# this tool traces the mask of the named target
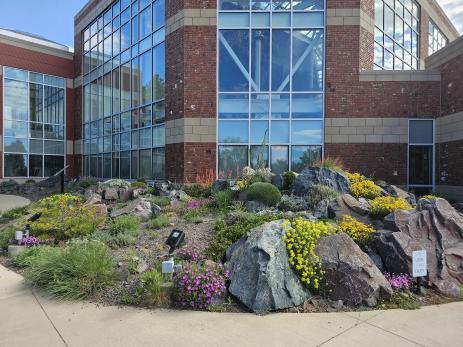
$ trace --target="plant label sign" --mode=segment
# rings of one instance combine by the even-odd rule
[[[423,277],[427,275],[427,254],[425,250],[422,250],[418,251],[413,251],[412,256],[413,277]]]

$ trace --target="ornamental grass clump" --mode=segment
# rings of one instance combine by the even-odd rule
[[[322,269],[319,256],[315,252],[317,241],[322,237],[331,235],[334,231],[332,226],[328,223],[324,221],[311,221],[299,218],[292,221],[286,230],[284,238],[288,254],[288,261],[299,277],[302,283],[312,290],[316,291],[319,289],[324,273]]]
[[[85,299],[90,297],[99,291],[107,287],[114,279],[116,262],[107,246],[98,241],[90,240],[74,240],[63,248],[45,246],[33,247],[30,249],[36,249],[37,253],[33,255],[27,260],[30,266],[25,275],[26,281],[34,286],[40,287],[53,296],[65,299]]]
[[[169,295],[167,289],[164,285],[166,281],[161,271],[157,269],[151,269],[140,276],[135,292],[135,296],[138,302],[148,305],[160,306],[164,306],[168,304],[170,300]]]
[[[226,282],[228,275],[222,265],[190,262],[184,262],[181,271],[173,273],[173,281],[177,299],[180,306],[185,307],[190,307],[196,309],[206,309],[218,299],[226,293]]]
[[[405,199],[388,196],[383,197],[379,197],[374,199],[371,203],[369,212],[371,216],[381,219],[398,209],[407,210],[412,210],[413,208]]]
[[[365,224],[350,216],[344,215],[338,223],[337,229],[337,233],[343,232],[349,235],[357,244],[361,246],[365,245],[371,236],[372,233],[376,230],[370,226]]]

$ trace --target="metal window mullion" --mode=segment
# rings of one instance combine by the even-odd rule
[[[293,9],[291,5],[290,18],[290,26],[289,30],[290,40],[290,58],[289,81],[289,135],[288,133],[289,144],[287,153],[288,167],[287,165],[289,171],[292,171],[292,165],[291,161],[292,153],[292,137],[293,105],[292,98],[293,100],[293,29]]]

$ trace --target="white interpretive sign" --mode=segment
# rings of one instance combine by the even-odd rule
[[[422,250],[418,251],[413,251],[412,256],[413,277],[423,277],[427,275],[427,254],[425,250]]]

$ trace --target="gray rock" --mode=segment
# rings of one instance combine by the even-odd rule
[[[132,190],[132,197],[135,199],[143,195],[145,195],[146,191],[146,189],[144,188],[137,188]]]
[[[128,205],[122,208],[113,210],[111,213],[111,217],[114,218],[123,215],[133,215],[139,217],[145,221],[149,219],[154,215],[155,211],[153,211],[153,207],[150,201],[143,198],[139,198],[130,202]]]
[[[334,217],[330,210],[330,201],[326,199],[325,199],[321,201],[314,207],[313,211],[313,215],[317,218],[334,218]]]
[[[364,198],[362,201],[358,200],[351,195],[349,194],[344,194],[343,193],[342,198],[347,207],[352,210],[352,211],[361,215],[368,215],[369,211],[369,204]]]
[[[86,205],[91,205],[100,204],[102,203],[102,199],[100,195],[95,193],[92,193],[91,195],[86,198],[85,206]]]
[[[283,195],[278,206],[278,209],[282,211],[291,211],[295,212],[307,210],[308,206],[306,201],[303,197],[292,195],[285,195],[287,194]]]
[[[118,188],[113,187],[109,187],[105,189],[103,193],[104,199],[107,200],[114,201],[119,199]]]
[[[344,303],[356,306],[364,304],[371,307],[376,305],[379,299],[388,299],[392,293],[392,288],[381,272],[372,261],[347,234],[342,233],[320,239],[316,247],[316,253],[320,258],[321,266],[325,273],[325,279],[330,290],[330,298],[333,300],[343,300]]]
[[[308,192],[311,187],[318,184],[325,185],[330,187],[336,191],[340,193],[348,193],[350,190],[350,182],[347,177],[340,173],[336,171],[328,169],[316,167],[312,167],[310,168],[305,168],[296,178],[293,183],[292,188],[292,193],[299,196],[305,196]]]
[[[265,312],[289,308],[303,304],[312,294],[303,286],[298,277],[291,268],[288,260],[285,243],[283,237],[285,230],[284,221],[280,220],[264,224],[252,230],[238,242],[225,265],[230,272],[230,281],[229,292],[254,312]]]
[[[170,191],[168,196],[170,200],[176,202],[180,201],[184,202],[188,200],[190,198],[188,194],[181,190],[177,190],[173,189],[175,190]]]
[[[214,193],[228,189],[230,186],[228,181],[226,180],[219,179],[214,182],[211,188],[211,193]]]
[[[255,213],[268,210],[271,209],[260,201],[247,201],[245,204],[245,208],[247,212]]]
[[[417,202],[415,195],[404,190],[394,185],[384,185],[386,186],[382,187],[387,194],[396,197],[405,199],[407,201],[414,207],[416,206]]]
[[[284,188],[284,182],[283,175],[279,174],[280,175],[275,175],[271,177],[271,184],[272,184],[278,188],[279,190],[283,190]]]
[[[144,260],[139,260],[136,268],[136,272],[139,274],[141,274],[147,271],[149,267],[146,261]]]
[[[427,250],[427,265],[428,275],[426,279],[428,285],[433,286],[445,295],[460,296],[460,287],[463,282],[463,215],[459,214],[445,199],[419,199],[416,210],[408,211],[398,210],[386,217],[384,223],[385,230],[378,231],[373,237],[372,247],[380,256],[388,272],[412,274],[412,252],[418,250]]]
[[[128,188],[119,188],[118,190],[119,200],[122,202],[126,202],[130,200],[132,196],[132,193],[130,189]]]

